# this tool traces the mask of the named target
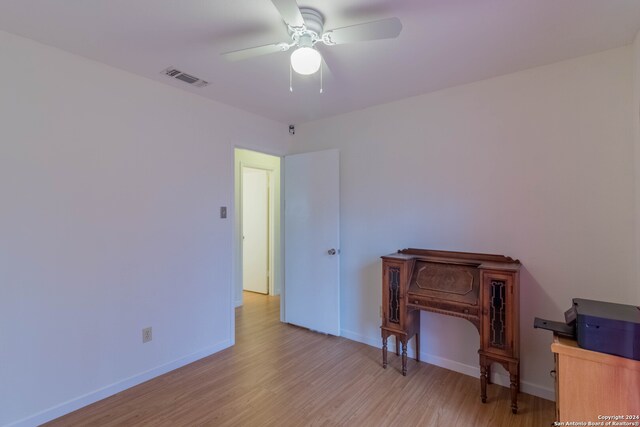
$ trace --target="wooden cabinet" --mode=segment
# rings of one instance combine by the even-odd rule
[[[482,347],[485,352],[501,356],[512,357],[516,356],[517,344],[513,342],[516,336],[514,328],[518,323],[516,317],[515,302],[518,296],[514,294],[515,274],[489,270],[481,270],[481,296],[483,315],[481,326],[481,333]]]
[[[640,413],[640,361],[583,349],[578,346],[575,340],[554,336],[554,341],[551,347],[556,363],[556,408],[557,422],[602,422],[601,416],[623,416],[617,422],[640,422]]]
[[[394,335],[396,342],[396,354],[399,354],[399,343],[402,343],[403,375],[406,375],[407,343],[412,337],[416,336],[416,359],[419,360],[419,338],[418,334],[420,323],[418,310],[408,308],[406,303],[407,287],[414,263],[412,258],[400,258],[383,263],[383,320],[381,329],[383,344],[383,368],[387,367],[387,346],[388,336]]]
[[[406,318],[407,312],[405,304],[401,304],[401,300],[405,297],[407,291],[406,286],[411,265],[411,260],[399,260],[385,263],[383,269],[383,282],[385,285],[383,289],[384,294],[382,299],[388,303],[383,305],[383,326],[390,329],[404,330],[406,326]]]
[[[510,385],[513,413],[517,412],[517,395],[519,389],[519,285],[518,271],[507,271],[493,269],[489,267],[480,271],[482,312],[480,334],[481,345],[479,349],[481,377],[481,400],[486,403],[486,385],[490,379],[490,367],[493,362],[503,365],[510,375]]]
[[[402,343],[402,374],[407,375],[406,347],[408,340],[415,336],[416,342],[416,354],[419,355],[420,310],[424,310],[464,318],[475,325],[480,335],[479,361],[481,373],[481,398],[484,403],[487,399],[487,385],[490,381],[491,363],[500,363],[510,372],[512,412],[517,412],[517,394],[519,390],[519,276],[520,262],[501,255],[481,254],[419,249],[404,249],[395,254],[383,256],[382,270],[383,318],[381,329],[383,345],[383,367],[387,367],[387,340],[392,334],[396,339],[396,353],[399,353],[398,342]]]

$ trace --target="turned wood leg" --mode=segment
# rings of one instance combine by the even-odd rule
[[[516,372],[511,372],[510,375],[511,402],[512,413],[516,414],[518,409],[517,404],[517,399],[519,384],[518,386],[519,380],[518,376]]]
[[[386,370],[387,364],[387,346],[388,336],[387,334],[383,332],[382,335],[382,365]]]
[[[400,344],[399,340],[397,336],[395,336],[395,342],[396,356],[399,356],[400,354],[400,350],[399,348]]]
[[[416,333],[415,337],[416,351],[416,361],[420,362],[420,346],[419,333]]]
[[[487,383],[487,366],[481,362],[480,369],[481,395],[481,399],[482,403],[486,403],[487,399],[486,389]]]
[[[488,364],[486,368],[487,385],[488,384],[492,384],[491,379],[491,364]]]
[[[407,339],[405,338],[406,339],[402,339],[402,372],[403,376],[406,376],[407,372]]]

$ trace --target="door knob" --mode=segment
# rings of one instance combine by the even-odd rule
[[[336,253],[336,249],[332,248],[333,249],[329,249],[328,252],[329,255],[335,255]]]

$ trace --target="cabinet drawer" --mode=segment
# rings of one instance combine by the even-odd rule
[[[408,305],[412,307],[427,310],[438,310],[470,316],[478,317],[479,313],[479,307],[465,304],[457,304],[449,302],[433,300],[423,296],[409,293],[408,296]]]

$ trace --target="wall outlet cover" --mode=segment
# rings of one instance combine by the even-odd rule
[[[145,343],[150,342],[152,339],[152,327],[147,327],[142,330],[142,342]]]

